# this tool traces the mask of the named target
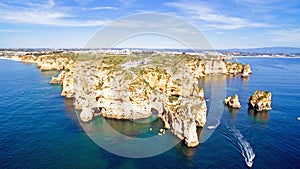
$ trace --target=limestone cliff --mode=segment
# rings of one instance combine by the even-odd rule
[[[75,108],[82,110],[80,115],[81,119],[86,122],[93,119],[94,110],[96,110],[104,117],[120,119],[137,119],[146,118],[152,115],[153,110],[157,110],[158,116],[165,122],[165,128],[170,129],[177,136],[181,139],[185,140],[187,146],[193,147],[199,144],[197,133],[197,126],[203,127],[206,121],[206,104],[204,100],[204,93],[202,88],[197,84],[193,76],[187,71],[180,70],[185,67],[179,64],[174,67],[169,67],[161,68],[152,64],[146,65],[140,65],[125,71],[121,67],[121,63],[113,63],[118,62],[111,58],[108,59],[112,59],[107,63],[105,59],[99,60],[87,61],[79,62],[73,75],[73,91],[75,99]]]
[[[204,91],[198,84],[198,79],[204,76],[215,74],[224,74],[231,73],[239,75],[244,72],[249,74],[250,66],[213,59],[204,59],[194,56],[150,56],[146,58],[142,58],[138,56],[119,55],[113,56],[105,55],[98,59],[90,60],[78,60],[73,57],[58,55],[41,55],[36,60],[37,66],[42,70],[61,70],[61,73],[56,77],[52,77],[50,84],[61,84],[63,89],[61,95],[70,98],[74,98],[74,105],[77,110],[81,110],[80,119],[84,122],[89,122],[97,115],[101,115],[108,118],[123,119],[136,119],[147,118],[157,111],[157,116],[163,120],[165,129],[170,129],[172,133],[185,142],[188,147],[193,147],[198,145],[199,141],[197,133],[197,127],[203,127],[206,122],[206,103],[204,99]]]
[[[183,59],[185,64],[192,75],[196,78],[200,78],[207,75],[216,74],[225,74],[229,72],[228,69],[231,69],[229,64],[227,69],[227,67],[226,62],[222,60],[216,60],[210,59],[212,60],[207,59],[205,60],[198,57],[189,57]]]
[[[37,63],[38,68],[39,68],[44,71],[51,70],[69,70],[70,68],[74,63],[74,58],[70,57],[68,57],[61,55],[56,55],[50,54],[48,55],[43,55],[38,57],[36,61]]]
[[[237,75],[241,75],[243,77],[248,77],[252,72],[250,65],[248,64],[243,65],[243,64],[235,62],[234,63],[230,62],[226,62],[226,67],[227,73]]]
[[[252,96],[250,96],[249,101],[249,108],[252,108],[256,110],[257,111],[271,110],[271,93],[269,92],[257,90],[257,92],[256,90]]]
[[[65,96],[67,98],[73,98],[74,96],[74,85],[73,87],[74,79],[74,72],[75,74],[74,68],[70,68],[70,70],[64,74],[64,77],[62,83],[63,90],[62,88],[61,96]]]
[[[20,56],[19,57],[19,58],[21,62],[30,63],[37,63],[37,58],[39,57],[32,55],[22,55]]]

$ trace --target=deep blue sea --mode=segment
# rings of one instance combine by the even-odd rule
[[[165,153],[147,158],[128,158],[115,155],[101,148],[90,139],[82,128],[72,105],[72,100],[60,96],[61,89],[60,85],[49,85],[50,77],[58,72],[43,72],[37,69],[36,64],[28,64],[7,60],[0,60],[0,168],[131,168],[152,168],[225,168],[232,169],[247,168],[238,140],[249,143],[256,156],[252,168],[263,169],[276,168],[280,169],[287,168],[300,168],[300,123],[297,119],[300,115],[300,59],[294,58],[243,58],[238,61],[250,64],[253,70],[251,77],[244,79],[238,76],[226,76],[226,96],[238,94],[243,107],[238,111],[225,108],[219,126],[209,139],[195,148],[186,148],[182,142]],[[130,136],[141,136],[146,137],[150,126],[157,131],[162,125],[161,121],[157,120],[150,123],[138,125],[127,121],[107,120],[113,127]],[[270,91],[272,95],[272,110],[268,112],[257,113],[248,110],[247,99],[257,89]],[[211,100],[209,85],[204,78],[200,82],[206,91],[205,96],[208,102]],[[100,123],[97,119],[94,123]]]

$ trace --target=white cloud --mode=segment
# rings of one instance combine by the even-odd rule
[[[55,5],[55,1],[53,0],[49,0],[48,3],[50,7],[53,7]]]
[[[11,33],[24,32],[30,32],[27,30],[19,30],[5,29],[0,29],[0,32]]]
[[[83,8],[83,10],[88,11],[104,10],[118,10],[118,8],[117,7],[107,6],[102,6],[98,7],[88,8]]]
[[[76,2],[80,5],[83,6],[91,3],[93,0],[73,0]]]
[[[166,3],[166,5],[173,7],[188,15],[188,17],[194,19],[202,21],[205,23],[205,27],[215,28],[220,29],[236,29],[246,27],[265,27],[269,26],[267,24],[252,22],[240,17],[236,17],[230,16],[224,14],[219,11],[212,8],[207,4],[203,3],[185,2],[172,2],[170,3]]]
[[[279,30],[273,31],[269,33],[271,36],[271,40],[272,42],[287,43],[291,45],[300,46],[300,40],[299,42],[300,36],[300,29],[294,29],[290,30]]]
[[[275,2],[278,2],[280,0],[235,0],[236,2],[241,3],[257,4],[267,4]]]
[[[117,0],[123,5],[121,6],[127,7],[132,5],[132,3],[133,5],[136,0]]]
[[[62,11],[63,7],[59,8],[54,8],[55,4],[56,5],[54,0],[50,0],[46,3],[33,3],[28,1],[23,3],[24,7],[11,6],[7,6],[0,10],[0,22],[20,23],[33,24],[45,25],[62,26],[82,27],[83,26],[97,26],[106,24],[109,21],[103,20],[78,20],[78,17],[76,15],[66,12],[69,10],[63,10]]]

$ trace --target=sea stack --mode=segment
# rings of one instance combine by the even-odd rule
[[[252,72],[251,68],[249,64],[245,64],[247,65],[244,65],[241,75],[243,77],[249,77]]]
[[[257,111],[262,111],[271,110],[271,93],[266,91],[256,90],[253,95],[249,97],[249,108],[252,108],[256,110]]]
[[[241,108],[241,103],[240,105],[239,99],[237,94],[233,95],[231,98],[230,96],[226,99],[224,101],[225,105],[227,105],[229,107],[238,109]]]

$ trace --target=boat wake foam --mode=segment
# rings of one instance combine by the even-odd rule
[[[220,121],[218,120],[216,125],[210,125],[206,127],[211,130],[216,128],[220,125]]]
[[[232,132],[232,134],[224,133],[226,135],[230,142],[234,144],[239,150],[242,156],[243,156],[246,163],[248,167],[252,167],[254,158],[255,158],[255,154],[250,144],[243,136],[239,130],[234,127],[230,127],[226,124],[227,129]]]

